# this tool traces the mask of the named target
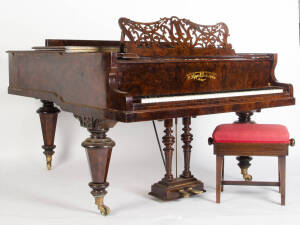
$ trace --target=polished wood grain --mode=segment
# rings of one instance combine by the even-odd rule
[[[280,182],[280,187],[281,201],[281,205],[285,205],[285,201],[286,191],[285,187],[286,181],[286,156],[280,156],[278,157],[279,165]]]
[[[98,207],[103,214],[107,214],[108,210],[103,204],[103,195],[108,184],[106,180],[113,141],[105,136],[105,132],[119,122],[135,122],[155,120],[165,120],[166,132],[164,139],[167,165],[165,178],[152,185],[150,194],[164,200],[176,199],[204,191],[203,183],[192,176],[190,172],[190,153],[192,136],[189,129],[190,125],[190,117],[227,112],[248,112],[265,108],[285,106],[295,104],[292,84],[278,83],[274,73],[277,62],[277,54],[237,54],[227,40],[229,33],[227,26],[222,22],[215,25],[200,25],[189,20],[176,17],[165,18],[158,21],[147,23],[136,22],[125,18],[120,18],[121,41],[101,40],[81,40],[49,39],[45,41],[46,46],[97,46],[112,47],[117,50],[111,52],[79,53],[69,53],[58,51],[8,51],[9,57],[9,82],[8,93],[35,98],[56,104],[63,110],[75,114],[83,127],[87,127],[92,136],[83,145],[86,149],[91,170],[92,178],[90,185]],[[281,88],[284,93],[277,94],[180,101],[142,104],[141,98],[194,94],[204,94],[224,92],[264,89]],[[183,176],[179,178],[173,178],[171,168],[173,147],[172,118],[184,118],[184,133],[182,137],[184,144],[184,154],[185,164]],[[187,74],[203,71],[216,74],[214,78],[208,79],[202,82],[188,78]],[[52,119],[52,128],[47,128],[46,133],[52,134],[54,119]]]
[[[246,153],[241,153],[244,154],[237,157],[236,158],[238,161],[238,165],[240,168],[243,175],[243,177],[245,180],[250,179],[251,181],[252,177],[252,176],[248,174],[248,170],[248,168],[251,166],[250,161],[253,159]],[[256,122],[252,120],[251,121],[251,116],[252,116],[254,112],[252,111],[247,111],[245,112],[236,112],[237,117],[238,115],[238,120],[233,123],[241,124],[246,123],[254,124]],[[243,173],[244,169],[247,173]],[[259,112],[260,112],[260,110],[256,110]],[[252,148],[250,147],[250,149],[254,149]],[[253,155],[252,153],[251,155]],[[263,147],[264,149],[264,146]]]
[[[216,203],[220,203],[221,194],[222,184],[222,168],[224,157],[225,156],[217,155],[216,158]]]
[[[253,156],[270,156],[287,155],[288,153],[288,148],[289,144],[282,143],[214,143],[214,154],[223,155],[230,155],[234,156],[238,155]]]
[[[231,181],[225,180],[227,181],[222,181],[222,185],[238,185],[255,186],[280,186],[280,182],[274,182],[258,181]]]
[[[109,214],[109,209],[107,206],[98,204],[96,199],[101,198],[103,204],[103,197],[107,194],[106,188],[107,188],[109,184],[106,179],[108,173],[112,149],[116,144],[113,140],[106,136],[106,132],[115,125],[115,122],[108,120],[101,120],[95,119],[91,117],[83,117],[79,115],[74,115],[80,122],[81,126],[86,127],[91,134],[90,137],[85,140],[82,145],[86,150],[92,181],[88,184],[92,189],[91,194],[95,197],[98,207],[101,213],[101,214],[105,215]]]
[[[172,135],[173,131],[172,127],[173,125],[173,121],[172,119],[168,119],[164,121],[165,130],[165,134],[162,139],[165,146],[163,149],[165,156],[165,165],[166,173],[164,178],[163,179],[165,182],[173,180],[172,167],[172,160],[173,152],[174,150],[173,145],[175,142],[175,137]]]
[[[271,65],[276,64],[276,55],[267,55],[267,59],[259,60],[255,63],[243,55],[244,60],[240,65],[232,59],[220,67],[220,63],[212,58],[202,61],[183,63],[184,59],[178,63],[164,62],[163,58],[160,63],[150,63],[145,58],[142,64],[135,64],[129,59],[118,59],[118,53],[83,53],[69,54],[54,52],[31,51],[19,52],[9,52],[10,58],[10,76],[9,93],[38,98],[54,102],[66,111],[84,115],[89,115],[99,119],[105,118],[123,122],[131,122],[173,118],[178,117],[185,117],[235,111],[235,112],[248,111],[271,107],[290,105],[294,104],[293,90],[291,85],[277,83],[272,74]],[[182,101],[154,104],[140,104],[139,90],[141,95],[160,95],[199,93],[208,91],[212,93],[222,90],[222,80],[224,89],[229,91],[231,86],[234,90],[241,90],[255,88],[262,88],[283,87],[284,93],[264,96],[238,97],[205,100]],[[218,72],[219,76],[217,80],[208,80],[202,83],[195,81],[184,81],[184,77],[189,71],[206,70],[210,71],[215,68]],[[254,65],[247,69],[241,65],[246,65],[247,60]],[[266,60],[265,68],[258,69],[264,60]],[[256,76],[252,71],[257,71],[260,76]],[[174,71],[174,72],[166,74],[167,70]],[[73,92],[74,88],[81,92]],[[154,76],[158,73],[162,76]],[[176,78],[171,77],[172,73]],[[244,71],[239,73],[235,71]],[[257,68],[253,68],[257,64]],[[264,73],[258,71],[266,71]]]
[[[163,149],[165,156],[165,167],[166,173],[162,180],[152,185],[150,195],[154,196],[163,200],[172,200],[197,194],[205,191],[203,183],[192,176],[189,169],[190,159],[190,153],[192,137],[190,133],[190,123],[191,118],[183,118],[183,123],[184,125],[182,137],[184,142],[184,156],[185,160],[184,162],[185,168],[182,174],[179,178],[174,178],[172,171],[172,159],[174,150],[173,146],[175,142],[175,138],[172,133],[173,133],[173,119],[168,119],[164,120],[165,134],[162,139],[165,146]]]
[[[181,136],[182,142],[183,140],[184,145],[182,146],[184,154],[184,169],[181,176],[187,178],[192,176],[190,169],[190,165],[191,151],[192,147],[191,143],[193,139],[193,136],[190,131],[191,131],[190,124],[191,126],[191,118],[189,117],[184,117],[183,119],[182,117],[183,129],[182,127],[183,133]]]
[[[61,111],[56,107],[54,106],[53,102],[42,100],[43,106],[37,110],[38,115],[39,114],[40,118],[41,126],[43,137],[44,145],[41,147],[45,150],[43,152],[46,157],[46,161],[48,170],[50,170],[52,166],[52,157],[55,152],[54,151],[55,147],[54,143],[56,127],[57,120],[58,114]]]
[[[214,144],[214,153],[216,156],[216,203],[220,203],[221,194],[224,185],[237,185],[260,186],[279,186],[279,191],[281,195],[281,205],[285,205],[285,193],[286,161],[286,157],[288,154],[288,146],[294,146],[295,140],[290,138],[290,144],[280,143],[214,143],[213,139],[209,137],[209,145]],[[224,156],[235,156],[237,155],[244,155],[237,157],[239,161],[239,167],[242,169],[248,169],[251,164],[249,161],[253,158],[249,157],[254,155],[259,156],[267,156],[278,157],[278,182],[262,181],[252,181],[252,176],[246,173],[245,181],[234,181],[224,180]]]
[[[175,56],[187,54],[190,55],[204,55],[208,54],[213,55],[222,54],[233,55],[234,51],[231,45],[227,42],[228,34],[229,36],[227,25],[224,23],[219,23],[215,25],[202,25],[194,23],[187,19],[182,19],[174,16],[169,18],[165,17],[157,21],[146,23],[138,22],[125,18],[119,18],[119,24],[122,31],[121,37],[121,41],[130,52],[135,52],[139,55],[146,56]],[[125,43],[126,36],[129,40],[129,42]]]

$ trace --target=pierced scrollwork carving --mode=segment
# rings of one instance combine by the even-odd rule
[[[83,127],[93,130],[106,129],[112,128],[116,123],[116,121],[111,121],[113,120],[95,118],[90,116],[86,116],[74,114],[74,117],[80,121],[80,125]]]
[[[231,44],[227,44],[228,33],[228,29],[225,23],[219,23],[215,25],[202,25],[194,23],[187,19],[180,19],[174,16],[169,18],[162,18],[158,21],[150,23],[144,23],[136,22],[126,18],[120,18],[119,22],[122,32],[121,42],[124,42],[126,36],[130,42],[134,42],[136,47],[144,47],[153,48],[157,47],[186,48],[213,48],[222,49],[227,48],[232,49]]]

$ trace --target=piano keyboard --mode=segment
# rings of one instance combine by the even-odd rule
[[[200,94],[177,96],[157,97],[146,98],[142,98],[141,101],[142,104],[151,103],[172,102],[177,101],[198,100],[205,99],[224,98],[231,97],[250,96],[257,95],[274,94],[283,93],[283,89],[265,89],[263,90],[257,90],[245,91],[225,92],[220,93],[204,94]]]

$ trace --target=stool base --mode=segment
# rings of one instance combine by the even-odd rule
[[[221,193],[223,190],[223,185],[237,185],[258,186],[279,186],[279,191],[281,195],[281,205],[285,205],[285,187],[286,165],[286,156],[278,156],[278,172],[279,176],[278,178],[278,182],[255,181],[225,181],[224,178],[224,156],[222,155],[217,155],[216,158],[216,203],[220,203]]]

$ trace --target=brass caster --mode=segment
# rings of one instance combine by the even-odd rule
[[[101,214],[101,215],[106,216],[110,213],[110,208],[104,205],[103,201],[104,197],[105,196],[97,196],[99,197],[95,197],[95,203],[97,206]]]
[[[185,198],[190,197],[190,193],[187,192],[183,189],[182,189],[177,192],[181,193],[182,197],[183,197]]]
[[[51,170],[52,164],[52,155],[46,155],[47,169],[50,170]]]
[[[249,173],[248,175],[248,169],[244,168],[246,169],[241,169],[241,174],[242,174],[245,181],[252,181],[252,177]]]
[[[187,189],[187,191],[193,194],[201,194],[205,192],[203,190],[199,191],[201,190],[196,190],[191,187]]]

